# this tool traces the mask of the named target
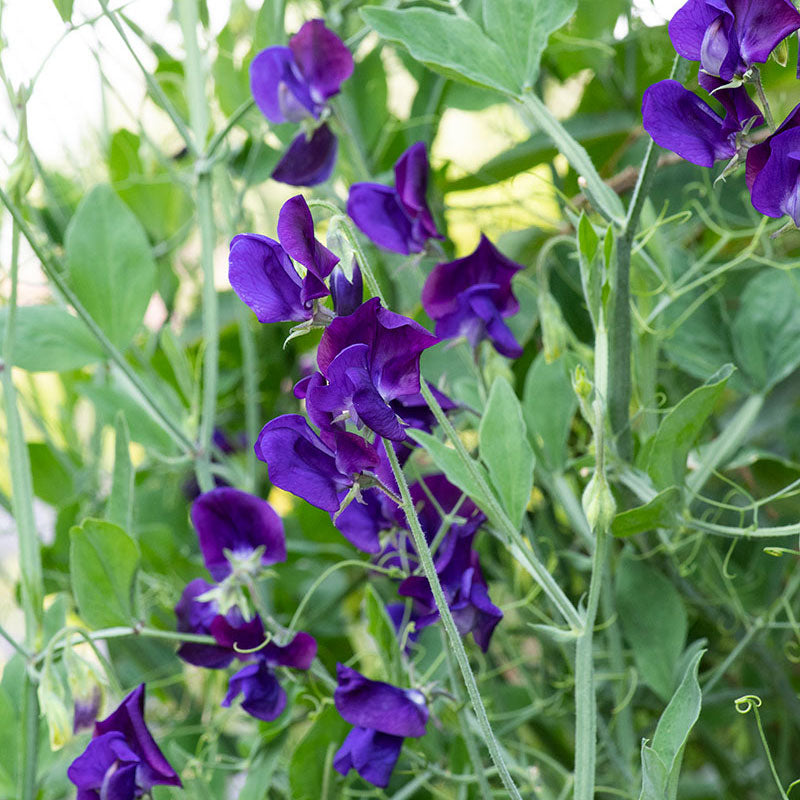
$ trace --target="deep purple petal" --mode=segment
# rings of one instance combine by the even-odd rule
[[[352,55],[340,38],[326,27],[322,19],[307,21],[289,41],[289,47],[300,72],[310,88],[312,97],[316,103],[320,103],[339,92],[341,84],[352,74],[354,67]]]
[[[363,552],[378,554],[381,550],[379,533],[392,526],[392,521],[386,518],[379,489],[367,489],[361,493],[362,501],[353,501],[340,513],[334,525],[350,543]]]
[[[669,36],[674,47],[681,56],[692,61],[700,61],[703,42],[707,29],[720,14],[720,10],[712,6],[704,0],[688,0],[673,16],[668,27]]]
[[[772,217],[780,217],[787,213],[796,225],[800,224],[800,128],[794,128],[771,137],[769,157],[754,180],[751,191],[751,199],[754,207],[763,214]]]
[[[402,748],[403,738],[361,727],[354,727],[347,736],[341,747],[334,756],[333,767],[345,776],[353,767],[363,779],[376,786],[385,788],[388,784]]]
[[[353,395],[352,401],[353,407],[359,419],[369,428],[380,436],[395,441],[403,441],[406,437],[404,429],[393,409],[385,402],[377,390],[370,384],[358,389]]]
[[[198,578],[187,584],[175,609],[177,620],[177,628],[178,632],[205,635],[211,635],[211,625],[218,612],[218,607],[216,601],[199,601],[198,597],[213,588],[213,584]],[[176,653],[182,660],[194,665],[214,669],[226,668],[233,659],[233,655],[228,648],[189,642],[184,642]]]
[[[789,114],[779,126],[773,135],[764,141],[751,147],[747,152],[746,167],[746,181],[748,188],[752,191],[755,179],[768,160],[771,150],[771,142],[773,138],[786,131],[800,127],[800,104],[798,104]]]
[[[750,129],[764,124],[763,116],[759,108],[752,99],[744,86],[726,89],[718,89],[725,83],[720,79],[701,71],[698,76],[699,84],[707,91],[712,92],[715,99],[722,104],[726,112],[722,128],[722,134],[728,134],[738,132],[742,130],[746,122],[755,117],[755,121]]]
[[[99,789],[102,785],[107,772],[117,760],[125,764],[137,764],[140,760],[140,756],[127,745],[123,733],[116,731],[111,731],[92,739],[83,753],[72,762],[67,771],[67,775],[70,781],[80,789]]]
[[[313,106],[307,88],[295,73],[293,54],[288,47],[274,46],[261,51],[250,64],[250,81],[252,94],[257,105],[266,118],[275,124],[289,121],[299,121],[305,116],[311,115]]]
[[[311,318],[311,311],[301,300],[301,280],[289,258],[278,242],[265,236],[254,234],[241,234],[234,237],[230,244],[229,265],[229,280],[233,289],[239,297],[256,315],[261,323],[288,321],[301,322]]]
[[[361,272],[355,259],[352,260],[352,282],[348,280],[341,266],[334,269],[331,275],[330,289],[333,300],[334,310],[337,316],[346,316],[354,312],[363,303],[363,281]]]
[[[335,164],[338,146],[337,138],[331,131],[327,124],[321,124],[314,132],[311,138],[307,139],[305,134],[301,133],[294,138],[286,152],[276,166],[271,176],[274,180],[294,186],[313,186],[323,182],[330,177]]]
[[[337,664],[337,674],[338,686],[334,693],[334,701],[337,709],[344,719],[354,725],[369,728],[396,736],[420,737],[424,735],[428,716],[428,711],[424,696],[418,690],[404,690],[386,683],[369,680],[356,671],[341,664]]]
[[[785,38],[800,27],[800,14],[789,0],[727,0],[733,12],[735,21],[734,25],[738,40],[741,59],[747,65],[766,62],[775,47]]]
[[[644,94],[642,108],[644,127],[658,145],[671,150],[690,162],[700,166],[711,167],[716,160],[731,158],[735,153],[735,147],[731,136],[724,133],[722,120],[708,104],[674,80],[665,80],[648,87]]]
[[[303,670],[309,670],[317,652],[317,642],[309,633],[299,631],[287,645],[281,646],[271,642],[256,655],[264,660],[271,666],[283,666]]]
[[[125,766],[121,766],[109,773],[106,778],[103,785],[100,790],[100,797],[104,800],[135,800],[138,794],[136,785],[137,769],[137,765],[131,764]]]
[[[95,737],[114,731],[122,733],[128,746],[139,756],[142,762],[138,774],[139,785],[146,791],[155,784],[182,786],[181,781],[156,744],[144,721],[144,703],[145,685],[141,684],[126,697],[115,711],[104,720],[95,723]]]
[[[367,471],[373,471],[380,465],[380,458],[376,447],[368,442],[360,436],[354,433],[333,431],[335,432],[325,434],[333,444],[336,453],[335,460],[340,473],[346,476],[352,476]]]
[[[102,693],[98,685],[94,685],[88,693],[83,696],[73,694],[73,732],[76,733],[84,729],[91,728],[97,717],[102,700]]]
[[[302,195],[296,195],[285,202],[280,211],[277,227],[278,236],[282,246],[289,256],[312,272],[318,279],[325,279],[339,261],[338,257],[325,247],[315,238],[313,217],[306,201]]]
[[[230,678],[228,691],[221,705],[228,708],[234,699],[241,693],[244,697],[241,706],[245,712],[258,719],[265,721],[271,721],[277,718],[283,711],[286,705],[287,697],[272,671],[264,661],[245,666]]]
[[[284,561],[286,557],[285,538],[281,519],[267,501],[243,491],[230,487],[220,487],[205,493],[194,501],[191,512],[192,521],[198,534],[200,547],[207,568],[215,580],[221,580],[231,573],[231,566],[224,552],[227,549],[238,556],[245,557],[259,547],[265,548],[260,562],[265,566]]]
[[[347,205],[347,213],[366,237],[381,248],[406,255],[412,252],[420,252],[422,248],[421,243],[417,242],[413,234],[413,222],[404,210],[394,189],[376,183],[355,183],[350,188]]]
[[[409,217],[418,222],[418,229],[415,233],[415,238],[421,242],[431,237],[442,238],[437,231],[428,207],[426,199],[429,169],[426,147],[423,142],[417,142],[406,150],[400,157],[395,165],[395,187],[399,200]]]
[[[259,459],[267,463],[270,481],[275,485],[300,497],[325,511],[336,511],[339,506],[338,492],[352,486],[352,480],[337,469],[335,453],[314,432],[302,416],[292,414],[279,416],[263,427],[255,446],[255,451]]]
[[[230,655],[244,660],[250,658],[251,654],[240,651],[252,650],[262,645],[265,639],[265,633],[261,617],[257,616],[246,622],[237,609],[233,609],[225,615],[217,615],[210,624],[210,632],[222,648],[226,648]]]

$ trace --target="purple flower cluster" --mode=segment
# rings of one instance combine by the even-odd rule
[[[800,205],[797,200],[800,183],[800,163],[797,156],[797,106],[767,140],[755,145],[746,138],[751,130],[764,124],[765,115],[747,92],[747,82],[760,81],[756,64],[765,62],[776,47],[789,35],[800,28],[800,14],[789,0],[690,0],[672,16],[668,33],[677,52],[685,58],[700,62],[699,84],[722,105],[722,116],[702,99],[674,80],[663,80],[649,87],[644,94],[642,108],[644,126],[655,142],[698,166],[711,167],[718,160],[731,161],[731,169],[746,156],[746,177],[753,207],[768,216],[779,217],[788,214],[796,226],[800,223]]]
[[[342,83],[351,76],[354,66],[351,54],[339,37],[327,28],[320,18],[305,23],[289,41],[288,47],[274,46],[261,51],[250,64],[251,90],[256,104],[269,121],[275,123],[291,122],[303,123],[305,130],[296,136],[272,173],[274,180],[297,186],[311,186],[327,180],[334,167],[338,145],[337,139],[324,120],[328,100],[339,92]]]

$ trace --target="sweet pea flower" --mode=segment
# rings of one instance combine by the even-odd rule
[[[267,464],[270,481],[275,485],[326,511],[335,512],[340,508],[340,494],[352,488],[363,474],[368,474],[378,465],[380,460],[375,447],[356,434],[342,431],[327,431],[321,438],[301,415],[289,414],[277,417],[265,425],[258,437],[255,447],[256,456]]]
[[[473,348],[487,338],[499,353],[510,358],[518,358],[523,350],[503,320],[519,311],[519,304],[511,289],[511,278],[523,267],[504,256],[483,234],[479,243],[473,254],[447,263],[439,263],[429,275],[422,292],[422,306],[436,324],[435,334],[442,338],[466,337]]]
[[[420,393],[420,356],[425,349],[437,343],[438,339],[413,320],[383,308],[375,297],[362,304],[352,315],[335,318],[325,330],[318,348],[317,359],[320,373],[328,383],[319,380],[308,382],[306,402],[310,414],[329,414],[334,422],[339,418],[350,418],[357,426],[365,425],[381,436],[398,441],[405,439],[403,427],[389,403],[396,398]]]
[[[348,734],[343,744],[334,757],[334,768],[344,775],[354,768],[364,780],[380,787],[387,787],[405,737],[420,737],[424,735],[429,714],[424,695],[417,690],[399,688],[387,683],[370,680],[355,670],[337,663],[337,688],[334,692],[334,704],[343,718],[355,726]]]
[[[264,721],[272,721],[282,713],[286,705],[287,697],[275,674],[275,667],[280,666],[303,670],[309,669],[316,655],[317,646],[315,639],[305,632],[298,632],[288,644],[283,646],[270,642],[255,653],[256,660],[242,668],[230,678],[228,691],[221,705],[228,708],[238,695],[243,694],[241,707],[248,714]]]
[[[669,24],[669,34],[676,51],[686,59],[700,62],[702,70],[727,82],[737,75],[743,75],[754,63],[764,63],[777,45],[800,26],[800,16],[790,0],[690,0],[674,14]]]
[[[230,487],[220,487],[203,494],[192,504],[191,517],[197,533],[205,564],[214,579],[220,581],[233,571],[226,551],[242,561],[251,556],[256,549],[261,549],[260,563],[266,566],[286,560],[285,538],[281,519],[266,501],[243,491]]]
[[[274,46],[261,51],[250,65],[251,89],[255,102],[266,118],[274,123],[315,121],[320,119],[326,109],[328,99],[338,93],[343,82],[352,74],[354,66],[352,55],[338,36],[328,29],[320,18],[305,23],[289,41],[288,47]],[[330,176],[336,158],[337,140],[325,123],[317,126],[309,138],[303,132],[293,140],[287,152],[273,171],[272,178],[293,185],[314,185],[325,180]]]
[[[748,150],[746,164],[746,181],[751,194],[751,200],[754,207],[767,216],[778,218],[788,214],[796,226],[800,225],[800,142],[800,104],[798,104],[770,137],[763,142],[753,146]]]
[[[346,316],[354,313],[363,301],[363,278],[357,262],[353,258],[352,267],[352,280],[348,280],[341,266],[336,267],[331,275],[330,288],[335,312],[337,316]]]
[[[703,100],[674,80],[668,79],[652,85],[644,93],[642,105],[643,123],[646,130],[658,145],[671,150],[690,162],[699,166],[710,167],[718,160],[727,160],[736,155],[736,135],[754,116],[756,125],[763,123],[763,117],[743,87],[719,91],[715,94],[727,111],[723,119]],[[713,79],[700,80],[713,88]]]
[[[147,727],[144,718],[144,701],[145,687],[143,683],[128,695],[114,712],[104,720],[95,723],[94,735],[83,754],[74,760],[67,771],[68,779],[78,787],[78,800],[133,800],[149,793],[154,785],[182,786],[181,781],[158,747]]]
[[[418,142],[405,151],[395,164],[395,188],[375,183],[356,183],[351,186],[346,211],[362,232],[379,247],[402,254],[420,253],[429,238],[444,239],[437,230],[427,205],[426,196],[429,168],[425,143]]]

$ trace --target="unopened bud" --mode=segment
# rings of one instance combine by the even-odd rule
[[[53,674],[52,669],[46,667],[42,675],[37,692],[41,716],[45,718],[47,723],[51,750],[56,751],[65,745],[72,736],[72,718],[64,699],[64,690],[60,680]]]
[[[98,715],[102,703],[103,695],[101,679],[95,667],[76,654],[71,647],[67,646],[64,651],[64,665],[67,671],[67,682],[72,696],[73,714],[73,723],[72,728],[74,733],[92,726]]]
[[[592,478],[585,488],[582,498],[582,506],[588,522],[593,531],[608,531],[616,514],[616,503],[604,475],[596,471]]]
[[[363,303],[363,279],[355,257],[352,261],[352,279],[349,280],[341,266],[336,266],[331,274],[330,287],[335,312],[337,316],[345,316],[351,314]]]
[[[545,361],[550,364],[557,359],[566,349],[568,337],[568,331],[558,304],[549,292],[545,291],[539,294],[538,305],[543,341]]]

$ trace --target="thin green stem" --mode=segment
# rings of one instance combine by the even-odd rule
[[[65,301],[70,304],[108,355],[140,395],[149,410],[181,450],[193,456],[195,450],[194,445],[189,438],[173,420],[173,415],[163,408],[160,402],[144,381],[132,368],[123,355],[108,338],[69,286],[62,272],[55,262],[39,244],[20,210],[0,187],[0,202],[8,210],[22,234],[39,260],[46,275]]]
[[[198,154],[197,146],[200,141],[193,138],[186,124],[153,75],[152,70],[148,70],[139,58],[115,12],[109,10],[107,0],[98,0],[105,15],[115,28],[143,75],[153,99],[163,108],[170,118],[184,141],[190,153],[194,155]]]
[[[255,101],[251,98],[240,105],[229,118],[223,128],[213,135],[208,145],[204,154],[204,159],[209,162],[213,157],[216,151],[230,132],[240,121],[255,105]]]
[[[197,461],[196,466],[197,479],[202,491],[213,489],[214,483],[210,468],[211,456],[211,441],[215,424],[219,362],[219,339],[217,297],[214,285],[214,265],[213,261],[216,232],[213,210],[212,177],[209,164],[199,155],[195,162],[197,216],[201,239],[201,262],[203,278],[202,302],[203,354],[203,386]],[[197,41],[198,13],[196,0],[180,0],[178,8],[186,55],[184,68],[186,79],[189,110],[195,154],[202,152],[209,125],[209,112],[205,89],[205,68]]]
[[[2,638],[17,651],[17,653],[27,660],[30,656],[29,651],[22,645],[14,639],[2,625],[0,625],[0,638]]]
[[[399,464],[391,442],[384,440],[384,444],[403,502],[402,506],[410,526],[414,543],[422,568],[431,588],[449,643],[459,667],[474,711],[485,742],[505,788],[509,795],[516,800],[523,800],[509,772],[498,742],[494,735],[460,635],[456,627],[440,582],[427,541],[421,527],[405,476]]]
[[[35,800],[37,793],[36,781],[39,743],[39,707],[36,683],[31,675],[26,673],[24,680],[22,703],[22,732],[20,752],[19,779],[20,800]]]

